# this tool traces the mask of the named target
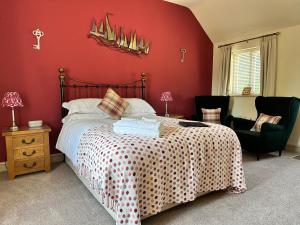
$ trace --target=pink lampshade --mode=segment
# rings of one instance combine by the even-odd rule
[[[163,92],[161,96],[160,101],[165,102],[173,101],[173,99],[170,91],[165,91],[167,92]]]
[[[6,92],[2,100],[2,107],[22,107],[24,106],[21,98],[18,92]]]

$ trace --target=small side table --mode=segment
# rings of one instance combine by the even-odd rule
[[[8,129],[3,130],[2,134],[5,138],[6,146],[7,157],[8,177],[10,180],[15,178],[16,175],[26,174],[38,171],[44,171],[49,172],[51,168],[50,163],[49,133],[51,132],[51,128],[45,124],[43,127],[37,128],[22,127],[15,131],[11,131]]]

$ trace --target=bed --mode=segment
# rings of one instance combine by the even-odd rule
[[[180,126],[177,119],[153,116],[162,123],[161,136],[157,138],[149,138],[140,136],[115,134],[112,130],[112,124],[116,121],[109,118],[103,118],[97,114],[75,113],[67,115],[67,111],[63,108],[62,113],[64,123],[57,142],[57,148],[65,154],[66,162],[72,169],[87,188],[115,220],[117,225],[141,224],[141,220],[179,204],[191,201],[200,196],[212,191],[225,190],[235,193],[240,193],[246,191],[240,144],[235,134],[231,129],[221,125],[211,124],[205,128],[194,127],[186,128]],[[70,93],[66,94],[66,89],[83,89],[86,94],[95,92],[86,90],[94,87],[99,95],[99,89],[111,87],[116,89],[126,97],[130,94],[136,98],[139,92],[141,99],[145,99],[146,95],[145,75],[143,74],[140,80],[129,84],[113,85],[89,83],[71,79],[66,84],[66,77],[63,69],[60,69],[61,102],[67,102],[66,96],[70,96]]]

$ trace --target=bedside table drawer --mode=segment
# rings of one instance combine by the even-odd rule
[[[20,174],[24,174],[36,171],[44,170],[45,166],[45,161],[44,157],[40,157],[32,160],[16,161],[15,162],[14,166],[15,172],[17,175]]]
[[[34,135],[18,136],[13,138],[13,148],[28,147],[34,145],[43,144],[44,140],[43,139],[43,134],[38,134]]]
[[[44,156],[44,151],[42,146],[37,146],[37,147],[18,149],[14,150],[14,160],[28,160],[33,158],[38,157]]]

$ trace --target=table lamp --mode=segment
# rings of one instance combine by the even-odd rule
[[[21,98],[18,92],[6,92],[2,100],[2,107],[11,107],[12,111],[12,126],[10,128],[11,131],[15,131],[19,129],[18,128],[15,123],[15,119],[14,110],[15,107],[23,107],[23,103]]]
[[[173,99],[170,91],[165,91],[167,92],[163,92],[161,96],[160,101],[165,102],[166,109],[165,116],[165,117],[169,117],[169,115],[167,109],[167,103],[171,101],[173,101]]]

